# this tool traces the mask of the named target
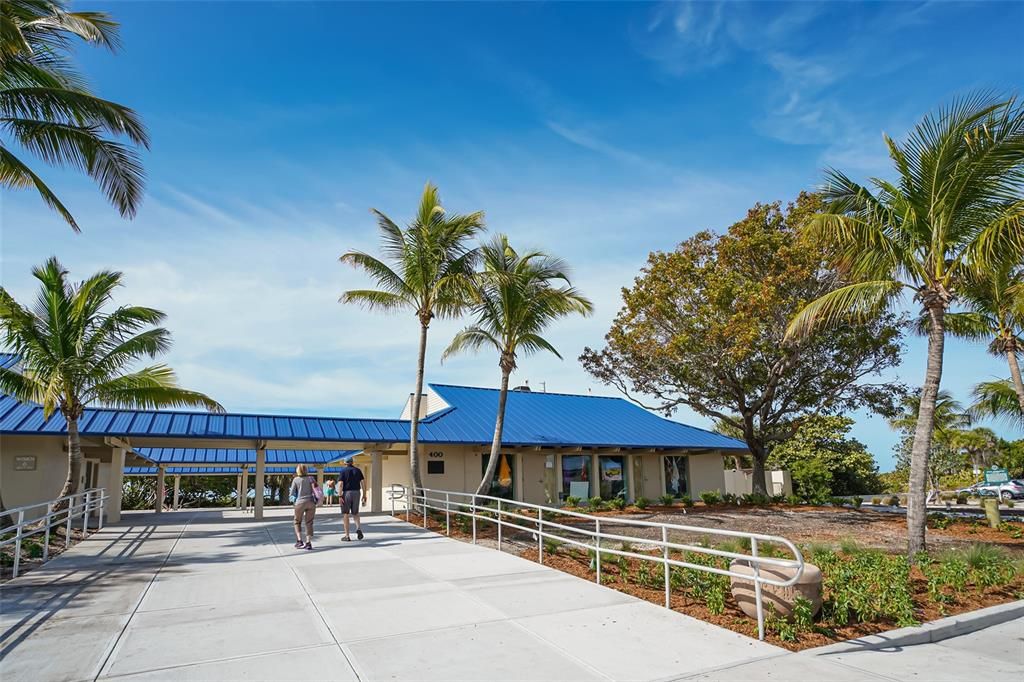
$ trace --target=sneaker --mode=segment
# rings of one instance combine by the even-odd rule
[[[351,540],[352,539],[348,536],[343,536],[341,539],[341,541],[346,542],[350,542]]]
[[[363,540],[364,536],[362,531],[360,530],[362,529],[357,529],[357,537],[359,540]]]
[[[300,541],[296,541],[294,545],[295,549],[300,549],[304,548],[304,544]]]
[[[312,545],[310,542],[306,542],[303,547],[303,549],[308,551],[313,549]]]

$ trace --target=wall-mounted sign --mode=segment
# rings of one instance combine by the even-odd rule
[[[19,471],[34,471],[37,467],[37,456],[25,455],[27,456],[15,456],[14,461],[14,470]]]

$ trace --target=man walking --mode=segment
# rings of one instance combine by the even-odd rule
[[[367,495],[365,478],[362,472],[350,459],[340,472],[338,478],[338,483],[341,489],[340,494],[340,501],[343,518],[344,535],[341,541],[350,541],[350,531],[349,514],[353,516],[355,521],[357,537],[360,541],[364,537],[361,528],[359,513],[360,505],[360,490],[361,492],[361,504],[365,505],[367,501]]]

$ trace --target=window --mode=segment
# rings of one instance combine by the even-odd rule
[[[603,499],[613,499],[625,491],[625,479],[624,456],[598,456],[600,479],[600,494]]]
[[[444,474],[445,470],[445,462],[442,460],[427,460],[427,474]]]
[[[591,457],[584,455],[562,455],[561,460],[562,492],[566,497],[573,496],[585,499],[590,496],[589,486],[590,474],[589,470]]]
[[[496,497],[500,497],[504,499],[514,499],[514,459],[512,455],[507,453],[503,453],[499,455],[499,459],[491,485],[490,495]],[[490,456],[490,453],[484,453],[481,458],[482,465],[481,474],[485,474]]]
[[[687,479],[687,456],[663,456],[664,468],[665,493],[676,497],[680,497],[687,494],[688,490]]]

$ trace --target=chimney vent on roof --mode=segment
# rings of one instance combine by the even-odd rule
[[[531,392],[528,382],[528,380],[526,380],[523,385],[513,388],[513,391],[524,392]]]

